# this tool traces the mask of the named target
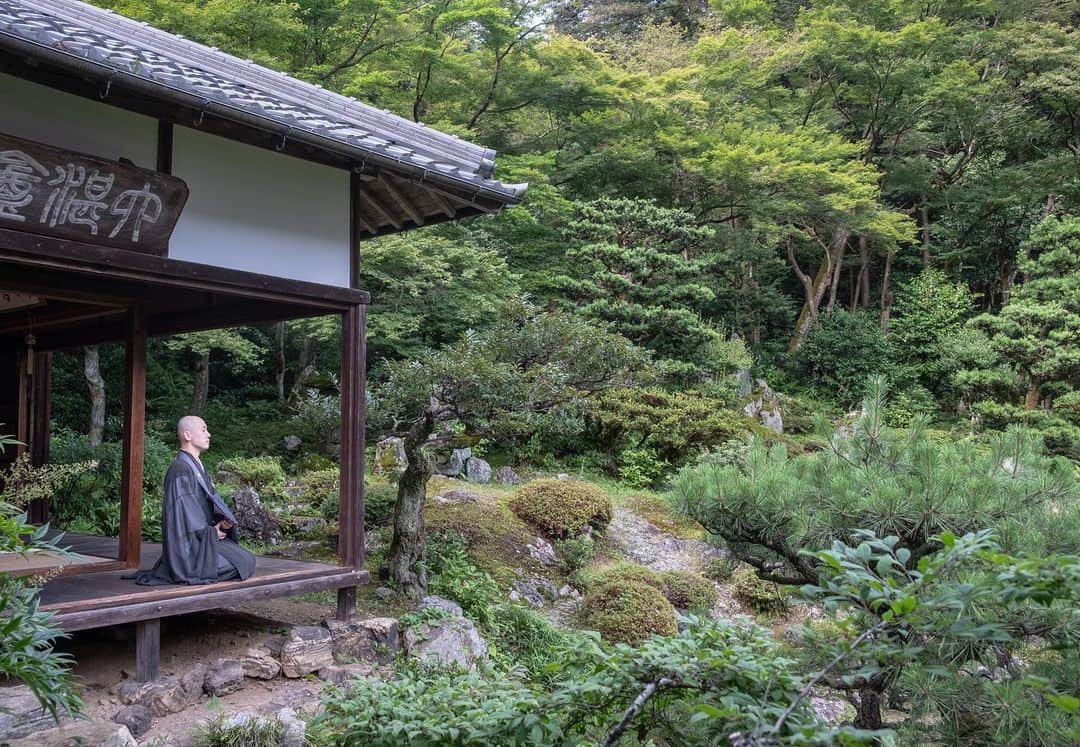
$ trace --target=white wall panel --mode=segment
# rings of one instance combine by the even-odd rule
[[[178,126],[174,130],[173,173],[187,182],[191,194],[170,242],[169,257],[342,287],[349,285],[348,218],[349,179],[346,172]]]
[[[0,74],[0,132],[50,145],[111,160],[126,157],[142,168],[154,169],[156,164],[157,120],[96,101],[66,93],[4,74]]]

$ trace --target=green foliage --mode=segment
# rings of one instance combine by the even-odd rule
[[[727,553],[712,556],[706,562],[703,571],[704,576],[716,582],[725,583],[731,580],[739,564],[737,560]]]
[[[299,477],[299,486],[303,495],[314,506],[322,506],[336,497],[340,491],[340,476],[339,469],[334,467],[306,472]]]
[[[524,671],[530,683],[550,686],[559,679],[559,664],[562,651],[579,634],[562,629],[540,612],[524,605],[514,604],[498,604],[493,607],[483,631],[493,660],[505,671]]]
[[[240,723],[229,724],[226,714],[222,713],[199,728],[196,738],[197,747],[279,747],[284,733],[284,725],[277,719],[251,718]]]
[[[457,602],[468,617],[482,625],[488,624],[491,620],[492,610],[501,598],[500,589],[491,575],[478,567],[468,554],[464,538],[460,534],[440,533],[428,537],[429,591]]]
[[[587,589],[609,584],[645,584],[662,591],[663,583],[658,573],[644,566],[632,561],[620,561],[609,564],[585,569],[580,575],[581,582]]]
[[[54,640],[67,636],[53,622],[53,614],[39,611],[38,589],[28,584],[26,579],[5,573],[0,576],[0,678],[10,678],[25,683],[43,707],[56,719],[62,714],[78,714],[84,706],[76,692],[71,672],[74,662],[70,655],[56,652],[53,647]],[[19,496],[32,495],[44,486],[37,481],[42,474],[47,482],[54,473],[31,470],[22,476],[31,483],[15,487],[9,467],[0,476],[0,538],[0,554],[45,550],[63,553],[55,543],[61,538],[45,541],[48,524],[38,528],[28,524],[26,514],[21,512],[15,501]],[[17,442],[0,434],[0,450],[14,446]]]
[[[235,476],[236,480],[239,484],[251,487],[258,491],[263,491],[281,485],[285,479],[285,473],[279,458],[267,456],[259,457],[238,457],[226,459],[219,463],[218,470]]]
[[[888,346],[876,316],[865,312],[851,312],[841,308],[836,308],[820,317],[811,328],[798,351],[796,364],[808,379],[826,390],[834,393],[842,402],[849,402],[861,392],[868,377],[886,369]]]
[[[761,579],[753,569],[745,566],[734,570],[731,574],[731,579],[733,586],[733,595],[752,610],[759,614],[777,616],[786,614],[790,606],[789,600],[778,584]]]
[[[677,634],[676,610],[656,587],[644,583],[625,580],[620,582],[604,583],[590,589],[585,596],[582,611],[581,622],[583,626],[598,631],[607,642],[639,645],[652,635],[669,636]]]
[[[559,557],[562,568],[568,576],[573,576],[586,567],[595,555],[596,551],[595,543],[591,536],[581,535],[555,541],[554,545]]]
[[[520,488],[509,505],[515,514],[554,538],[565,538],[576,533],[584,526],[602,531],[611,520],[613,508],[610,499],[599,486],[586,482],[571,480],[545,479],[529,482]]]
[[[655,484],[660,480],[670,466],[668,462],[658,459],[654,451],[647,448],[628,448],[622,450],[618,455],[617,459],[619,466],[619,476],[622,482],[633,488],[645,488]]]
[[[397,490],[395,486],[389,484],[377,482],[366,483],[365,490],[365,500],[364,514],[366,526],[385,526],[391,522],[395,504],[397,500]]]
[[[707,613],[717,601],[719,596],[717,589],[711,581],[701,574],[688,571],[669,570],[661,573],[662,591],[665,597],[677,610],[691,610],[701,613]]]

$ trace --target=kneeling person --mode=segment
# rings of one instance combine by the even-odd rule
[[[197,416],[184,416],[178,423],[179,452],[165,476],[162,521],[162,555],[153,568],[136,574],[136,583],[146,585],[169,584],[204,584],[233,579],[246,579],[252,575],[255,565],[255,556],[238,544],[235,517],[215,488],[209,474],[201,462],[201,454],[209,448],[210,434],[204,421]]]

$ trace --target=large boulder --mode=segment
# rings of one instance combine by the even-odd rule
[[[488,660],[488,645],[472,622],[465,618],[459,606],[440,597],[430,596],[421,601],[420,610],[435,609],[442,611],[444,617],[409,628],[403,636],[405,654],[424,664],[444,667],[453,666],[467,670],[474,670],[479,662]]]
[[[137,747],[138,743],[131,733],[127,726],[103,720],[74,720],[51,729],[34,733],[26,738],[1,742],[6,747],[74,747],[82,745],[92,745],[96,747]]]
[[[146,706],[158,717],[181,711],[191,703],[190,693],[186,692],[181,682],[173,677],[162,677],[149,682],[126,681],[121,684],[117,694],[122,704],[129,705],[136,704]]]
[[[238,522],[238,531],[241,539],[253,540],[263,544],[274,545],[282,542],[283,538],[279,521],[263,504],[256,490],[247,485],[238,489],[233,495],[234,509]]]
[[[454,449],[446,461],[435,464],[435,472],[440,475],[450,477],[458,477],[464,468],[466,463],[472,456],[470,447],[461,449]]]
[[[281,665],[268,649],[251,647],[247,649],[241,656],[239,660],[245,677],[257,679],[272,679],[280,673]]]
[[[377,475],[385,475],[403,472],[407,465],[407,461],[403,439],[398,437],[388,437],[383,439],[376,444],[375,458],[372,468],[373,473]]]
[[[471,457],[465,464],[465,471],[466,479],[474,483],[490,484],[492,477],[492,470],[490,464],[486,461],[477,457]]]
[[[314,626],[298,626],[292,628],[280,651],[280,660],[283,675],[290,678],[297,678],[333,665],[333,641],[330,633],[326,628]]]
[[[113,716],[112,721],[117,724],[121,724],[127,727],[130,733],[136,737],[140,736],[150,729],[153,721],[153,712],[145,706],[136,704],[127,706],[121,709]]]
[[[342,661],[355,660],[384,663],[391,662],[400,648],[398,620],[391,618],[354,619],[346,621],[327,619],[325,624],[330,633],[333,643],[333,650],[335,658]]]
[[[495,478],[498,483],[502,485],[517,485],[523,482],[521,478],[512,467],[505,465],[496,471]]]
[[[57,725],[49,713],[40,703],[29,687],[22,685],[11,687],[0,687],[0,740],[19,738]]]
[[[209,694],[215,696],[225,695],[236,691],[243,687],[245,679],[245,672],[242,663],[235,659],[220,659],[208,668],[202,688]]]

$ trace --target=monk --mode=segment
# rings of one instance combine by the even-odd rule
[[[165,476],[162,518],[162,555],[153,568],[135,575],[136,583],[144,585],[175,584],[205,584],[228,580],[250,578],[255,568],[255,556],[237,543],[236,518],[217,491],[201,460],[201,454],[210,447],[210,435],[206,424],[200,417],[188,415],[180,419],[177,428],[180,451]]]

